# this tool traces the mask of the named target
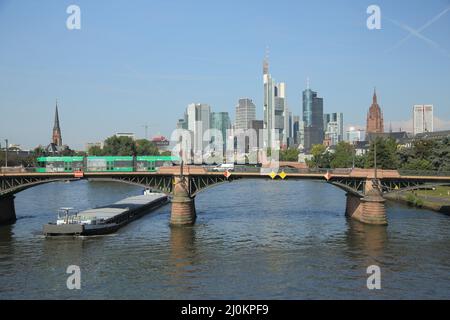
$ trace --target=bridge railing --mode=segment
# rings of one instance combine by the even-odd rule
[[[401,176],[431,176],[429,177],[444,176],[449,177],[450,175],[450,171],[441,171],[421,170],[409,170],[399,169],[398,171]]]

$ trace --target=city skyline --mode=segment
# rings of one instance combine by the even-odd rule
[[[394,130],[402,129],[412,131],[412,106],[418,104],[433,104],[435,117],[434,130],[450,129],[450,93],[446,89],[450,80],[450,58],[415,37],[393,50],[387,50],[408,34],[386,19],[381,30],[369,30],[365,27],[367,3],[342,7],[333,3],[328,6],[306,5],[310,10],[321,8],[317,23],[305,13],[305,7],[285,1],[286,15],[284,20],[277,11],[260,29],[252,27],[236,36],[235,29],[245,26],[240,22],[226,30],[220,27],[229,19],[246,16],[256,24],[264,14],[255,3],[242,4],[239,14],[226,4],[180,4],[173,11],[165,4],[156,4],[152,7],[143,2],[139,11],[123,2],[115,4],[126,9],[118,16],[117,10],[84,1],[79,1],[83,16],[82,30],[70,31],[65,28],[66,4],[40,3],[40,15],[27,15],[37,4],[5,2],[0,5],[0,35],[5,49],[0,52],[0,70],[4,76],[0,80],[2,114],[0,136],[29,149],[50,142],[55,98],[57,99],[65,143],[75,149],[82,149],[86,142],[99,141],[120,131],[133,132],[140,137],[144,136],[143,123],[149,123],[149,137],[160,133],[169,137],[176,121],[189,103],[199,101],[209,104],[215,111],[228,112],[234,123],[235,117],[234,108],[239,97],[249,97],[256,105],[256,119],[263,119],[261,85],[261,62],[264,57],[264,49],[269,45],[271,73],[288,85],[288,109],[294,115],[302,115],[301,95],[306,86],[305,79],[311,77],[311,85],[324,99],[324,113],[343,112],[346,127],[353,126],[364,128],[369,98],[375,85],[379,94],[379,102],[384,114],[386,128],[391,123]],[[436,0],[424,6],[418,2],[399,1],[395,4],[379,1],[385,15],[418,27],[449,5]],[[427,29],[425,34],[445,48],[450,47],[445,31],[450,23],[446,15]],[[210,30],[204,30],[201,23],[193,21],[186,25],[183,10],[196,15],[195,10],[203,5],[202,15],[212,14],[203,23],[212,23]],[[343,17],[331,31],[320,24],[333,14]],[[203,40],[217,34],[222,38],[216,50]],[[172,16],[171,37],[164,31],[164,17]],[[128,23],[124,31],[110,22],[116,17]],[[193,31],[200,37],[181,40],[181,36]],[[238,45],[245,43],[244,50],[233,52],[233,40]],[[309,24],[315,29],[312,35],[304,31]],[[187,47],[175,55],[169,48],[178,50],[181,45]],[[220,21],[214,21],[218,9],[222,9]],[[109,120],[98,126],[96,120],[105,117]],[[158,34],[154,32],[157,23],[163,23]],[[196,46],[209,49],[205,51],[192,51]],[[174,28],[180,31],[180,36],[173,37]],[[13,126],[21,120],[22,128]],[[14,37],[6,31],[15,30]],[[146,19],[148,13],[154,19]],[[21,117],[29,113],[33,117]]]

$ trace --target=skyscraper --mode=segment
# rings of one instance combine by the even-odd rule
[[[197,157],[201,157],[203,155],[203,151],[208,145],[210,141],[210,138],[206,131],[210,129],[210,117],[211,109],[208,104],[197,104],[193,103],[188,105],[186,113],[187,113],[188,123],[188,130],[192,132],[193,137],[192,150]]]
[[[55,116],[54,120],[54,124],[52,136],[52,142],[55,146],[60,147],[62,146],[62,138],[59,120],[58,107],[56,102]]]
[[[238,103],[236,106],[236,116],[235,129],[244,129],[244,130],[249,128],[249,123],[254,120],[256,120],[256,107],[252,100],[248,98],[241,98],[243,99],[239,99]]]
[[[231,129],[231,123],[230,118],[228,112],[212,112],[211,115],[211,129],[215,129],[219,131],[222,136],[223,148],[223,152],[227,151],[226,150],[226,146],[228,137],[229,129]],[[214,135],[211,140],[212,140],[212,142],[216,141],[216,137]]]
[[[263,108],[264,112],[264,128],[266,132],[264,136],[264,147],[269,148],[275,148],[279,143],[279,146],[283,147],[287,146],[287,140],[289,133],[288,129],[289,123],[288,115],[289,116],[286,97],[286,84],[282,82],[277,84],[271,76],[269,72],[269,65],[267,53],[263,63],[264,102]]]
[[[275,90],[274,91],[275,95],[274,99],[275,105],[275,121],[274,123],[275,135],[273,138],[274,141],[279,141],[281,147],[283,148],[287,147],[287,140],[289,133],[289,114],[287,106],[286,95],[286,84],[283,82],[274,85]]]
[[[304,133],[304,147],[308,152],[314,144],[322,144],[324,139],[323,104],[323,98],[318,97],[316,92],[315,92],[310,89],[308,83],[307,89],[303,91],[303,111]]]
[[[434,128],[433,127],[433,105],[414,105],[413,110],[413,131],[414,135],[421,133],[429,132],[433,132]]]
[[[383,115],[380,107],[377,102],[377,95],[375,89],[374,91],[373,98],[373,102],[371,106],[367,115],[366,135],[366,139],[367,141],[370,134],[371,133],[383,133],[384,131],[384,126]]]
[[[336,145],[338,142],[343,141],[344,137],[343,130],[343,113],[333,113],[329,114],[324,114],[324,126],[325,136],[330,140],[332,145]]]
[[[266,134],[264,136],[264,143],[263,147],[268,148],[272,148],[274,145],[274,139],[272,129],[274,129],[275,123],[275,89],[274,82],[269,72],[269,64],[267,54],[263,63],[263,73],[264,95],[264,103],[263,107],[264,117],[264,129],[266,130]]]

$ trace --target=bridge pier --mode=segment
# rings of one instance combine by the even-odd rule
[[[15,211],[14,200],[15,196],[13,195],[9,195],[4,197],[0,197],[0,225],[4,225],[13,224],[16,220],[16,215]]]
[[[361,220],[363,209],[361,198],[353,194],[347,192],[346,197],[346,216],[349,218],[353,218],[353,219],[361,221]]]
[[[386,225],[388,224],[386,215],[385,202],[381,192],[374,186],[372,180],[366,181],[365,196],[360,198],[353,194],[347,193],[346,209],[346,215],[349,217],[359,221],[366,224],[379,225]]]
[[[171,226],[181,226],[194,225],[196,218],[196,214],[194,197],[191,197],[189,193],[188,188],[187,182],[184,177],[174,176],[174,182],[173,193],[171,215],[170,222]]]

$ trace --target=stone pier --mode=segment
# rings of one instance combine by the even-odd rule
[[[346,215],[354,219],[367,224],[378,225],[388,225],[386,214],[385,201],[380,190],[373,185],[373,180],[371,179],[366,181],[365,196],[360,198],[355,195],[349,193],[347,194],[346,209]]]
[[[0,225],[2,225],[13,224],[16,220],[15,208],[14,203],[14,195],[9,195],[4,197],[0,197]]]
[[[186,178],[185,177],[175,176],[174,179],[174,183],[171,214],[170,223],[173,226],[183,226],[192,225],[195,223],[196,217],[195,203],[194,198],[190,196]]]

